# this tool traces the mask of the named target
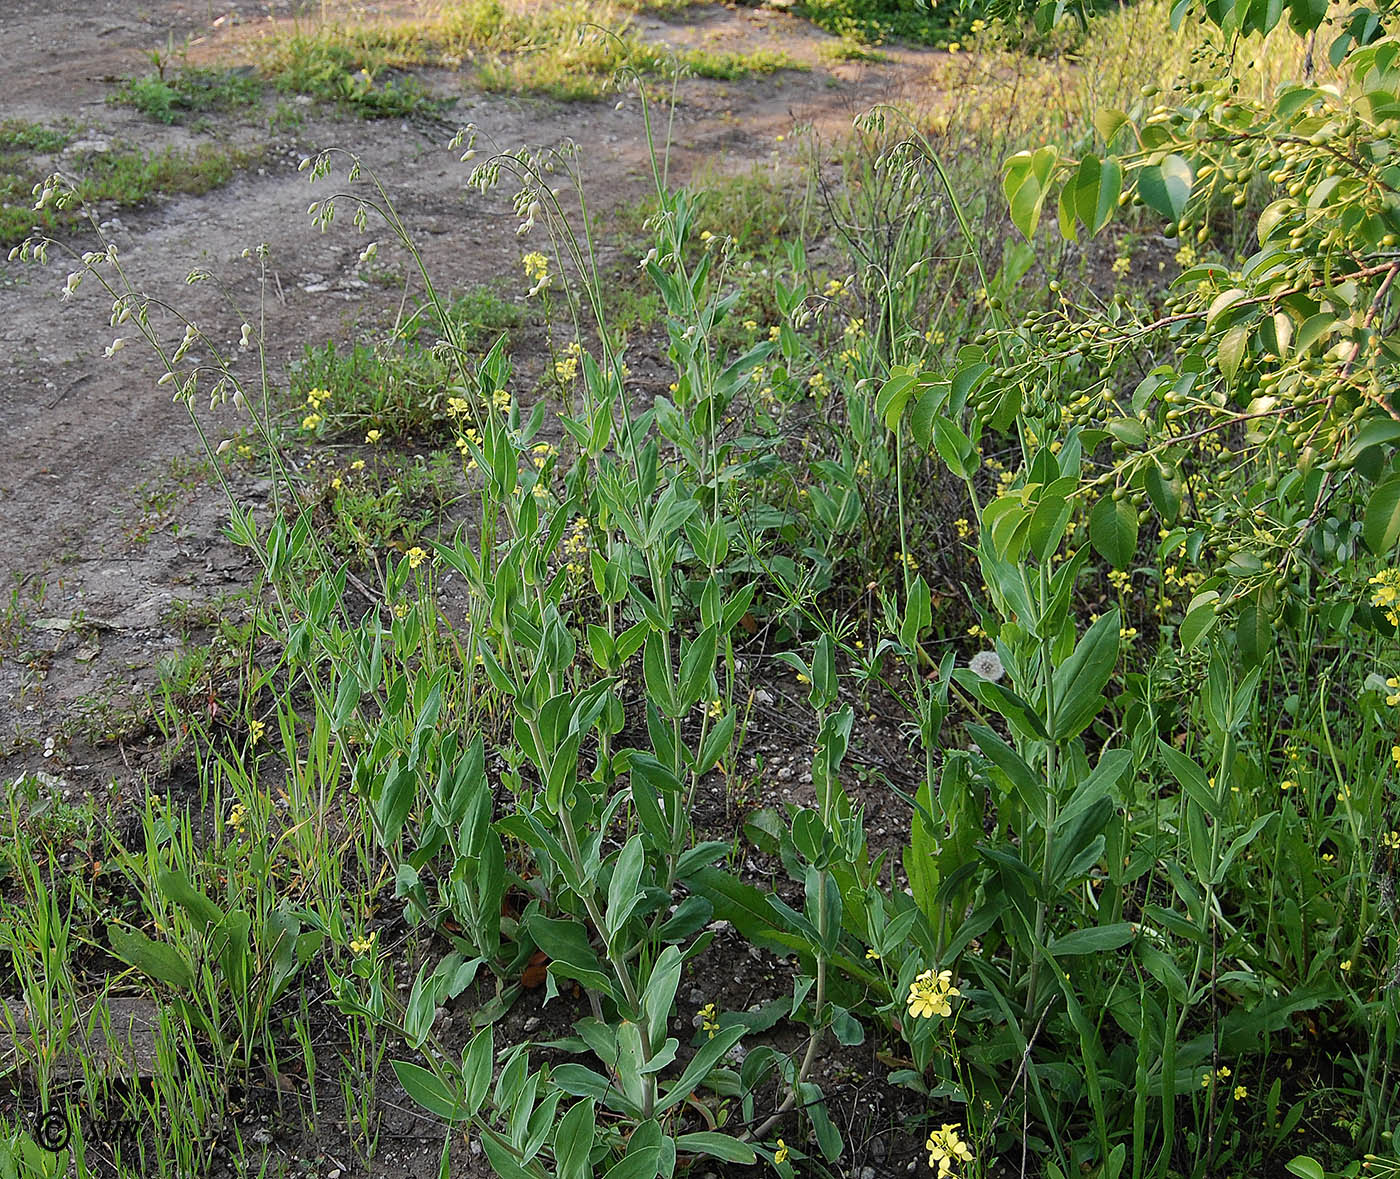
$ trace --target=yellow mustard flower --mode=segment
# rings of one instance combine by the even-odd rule
[[[929,1153],[929,1167],[935,1169],[940,1178],[955,1175],[957,1168],[974,1160],[972,1150],[961,1138],[958,1133],[960,1123],[944,1123],[940,1130],[931,1133],[926,1143],[926,1148]]]
[[[952,974],[950,970],[935,971],[929,968],[923,972],[910,984],[907,1002],[909,1013],[913,1018],[930,1018],[934,1016],[949,1017],[952,1012],[950,1000],[962,994],[952,983]]]
[[[701,1020],[702,1029],[707,1033],[709,1039],[713,1039],[720,1026],[715,1004],[711,1002],[701,1007],[698,1013]]]
[[[1386,618],[1394,626],[1400,626],[1400,569],[1386,569],[1369,579],[1369,585],[1376,587],[1372,592],[1371,601],[1372,605],[1385,611]]]

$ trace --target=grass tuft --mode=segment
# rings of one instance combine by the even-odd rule
[[[260,98],[262,86],[251,67],[226,69],[187,68],[171,77],[155,74],[125,81],[113,97],[113,101],[131,106],[154,120],[167,124],[183,122],[192,116],[230,111],[255,105]]]
[[[226,185],[241,170],[253,165],[263,156],[259,149],[207,144],[188,151],[169,148],[156,152],[118,143],[106,151],[87,151],[63,162],[63,170],[73,182],[75,192],[82,201],[110,203],[122,209],[140,205],[160,195],[200,195]],[[8,247],[23,241],[36,227],[49,234],[72,222],[75,216],[50,209],[33,210],[32,189],[43,178],[43,170],[22,156],[0,152],[0,245]]]
[[[731,80],[799,67],[785,55],[768,50],[750,52],[689,50],[678,52],[643,41],[624,12],[589,0],[527,8],[490,0],[469,0],[415,21],[329,25],[266,42],[262,68],[280,89],[342,103],[369,117],[396,117],[423,109],[433,101],[421,87],[395,72],[412,67],[474,67],[474,81],[488,91],[534,93],[564,101],[599,99],[626,70],[656,76],[677,68],[705,78]]]

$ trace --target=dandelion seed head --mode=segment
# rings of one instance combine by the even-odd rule
[[[984,650],[974,655],[969,662],[969,669],[980,678],[994,682],[1000,681],[1004,674],[1004,667],[997,653],[991,650]]]

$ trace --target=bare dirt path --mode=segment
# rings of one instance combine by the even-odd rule
[[[142,345],[103,357],[114,336],[108,298],[87,284],[65,303],[59,296],[71,265],[55,253],[46,266],[0,262],[0,418],[6,425],[0,463],[1,638],[25,625],[29,638],[0,650],[0,772],[46,767],[63,773],[76,791],[130,777],[126,752],[100,754],[69,720],[141,700],[154,682],[156,661],[181,641],[169,617],[175,599],[203,601],[250,580],[243,556],[221,537],[228,507],[214,485],[194,472],[198,441],[187,416],[155,382],[161,373]],[[263,308],[276,371],[310,342],[344,338],[391,317],[404,292],[363,282],[357,268],[364,239],[340,222],[324,235],[305,216],[311,193],[296,164],[303,156],[331,144],[352,148],[381,174],[442,288],[517,275],[522,244],[505,192],[482,195],[465,189],[469,167],[444,148],[443,128],[347,119],[312,111],[296,129],[272,134],[252,116],[219,134],[266,149],[259,165],[205,196],[161,198],[103,221],[133,280],[233,346],[241,319]],[[115,79],[148,71],[151,51],[189,42],[201,58],[295,13],[293,4],[184,0],[8,0],[0,17],[0,118],[80,125],[85,142],[119,138],[153,148],[192,142],[190,130],[164,127],[109,101]],[[927,83],[930,55],[898,50],[886,64],[830,63],[818,52],[825,35],[781,13],[707,6],[672,21],[641,17],[642,35],[680,46],[780,49],[811,68],[731,83],[685,81],[674,125],[673,177],[684,178],[703,160],[739,168],[776,157],[796,122],[810,122],[834,136],[861,110]],[[602,214],[644,193],[649,172],[637,100],[563,104],[534,99],[462,93],[462,78],[439,71],[422,75],[431,88],[462,95],[450,118],[475,123],[501,146],[580,144],[580,168],[594,208]],[[250,503],[266,498],[266,486],[254,474],[234,472],[233,490]],[[273,280],[265,293],[244,250],[266,243]],[[211,433],[234,428],[231,417],[201,413]],[[194,266],[209,271],[214,280],[187,287],[184,279]]]

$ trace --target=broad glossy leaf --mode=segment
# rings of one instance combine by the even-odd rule
[[[494,1038],[493,1025],[487,1024],[472,1040],[462,1057],[462,1076],[464,1087],[462,1107],[464,1116],[474,1116],[484,1102],[492,1077],[492,1065],[494,1057]]]
[[[1236,324],[1224,333],[1218,345],[1216,358],[1218,367],[1227,380],[1234,381],[1244,357],[1249,338],[1249,326],[1245,324]]]
[[[612,995],[612,982],[604,972],[597,956],[589,944],[587,933],[582,925],[563,919],[550,919],[536,914],[526,922],[526,930],[537,946],[549,956],[551,973],[575,979],[583,985]]]
[[[748,1144],[728,1135],[711,1131],[700,1131],[679,1136],[676,1140],[677,1151],[683,1153],[705,1155],[741,1165],[752,1165],[756,1160],[756,1154]]]
[[[224,919],[224,911],[196,887],[185,873],[171,869],[164,869],[157,876],[157,885],[162,894],[179,906],[186,912],[202,933],[206,933]]]
[[[596,1103],[590,1098],[586,1098],[575,1103],[560,1121],[555,1137],[556,1176],[560,1179],[592,1179],[592,1170],[589,1164],[589,1156],[593,1145],[596,1122]]]
[[[1215,609],[1220,599],[1219,593],[1214,591],[1205,591],[1194,596],[1188,608],[1179,630],[1179,637],[1184,649],[1191,650],[1215,626],[1218,620]]]
[[[1009,779],[1015,792],[1029,812],[1043,825],[1047,816],[1047,788],[1043,777],[1035,772],[1012,748],[990,729],[976,725],[969,725],[967,731],[982,751]]]
[[[1395,475],[1384,481],[1373,490],[1365,508],[1363,523],[1363,534],[1369,548],[1378,555],[1390,553],[1400,536],[1400,475]]]
[[[1105,952],[1118,949],[1132,941],[1134,935],[1132,926],[1125,922],[1075,930],[1054,940],[1049,947],[1052,956],[1057,957]]]
[[[1055,671],[1053,679],[1056,699],[1053,738],[1063,741],[1078,734],[1097,714],[1105,702],[1102,692],[1112,674],[1119,653],[1121,616],[1115,607],[1102,615],[1079,640],[1073,652]]]
[[[434,1073],[420,1066],[407,1061],[396,1060],[392,1062],[394,1071],[400,1083],[410,1098],[427,1111],[448,1122],[459,1120],[462,1116],[462,1104],[459,1095]]]
[[[1138,181],[1138,191],[1145,203],[1170,221],[1179,221],[1185,213],[1189,203],[1194,176],[1189,163],[1181,156],[1173,153],[1165,157],[1159,164],[1149,165],[1141,170]]]
[[[1170,478],[1165,470],[1154,462],[1146,468],[1144,484],[1149,498],[1166,525],[1170,526],[1175,523],[1179,514],[1182,500],[1180,484],[1177,480]]]
[[[1136,552],[1138,533],[1138,514],[1126,496],[1120,500],[1105,496],[1098,501],[1090,515],[1089,524],[1090,539],[1095,550],[1116,569],[1125,569],[1130,565]]]

